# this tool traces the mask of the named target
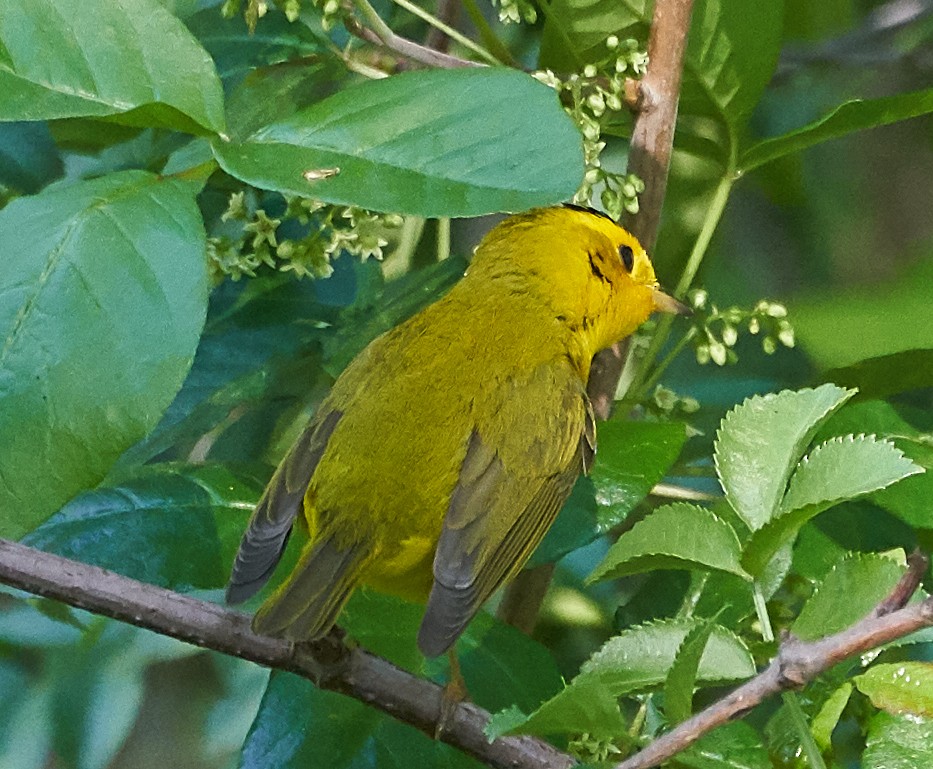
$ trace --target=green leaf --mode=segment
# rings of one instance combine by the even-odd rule
[[[853,687],[851,683],[845,682],[835,690],[825,702],[811,722],[810,727],[813,738],[820,750],[826,752],[831,748],[831,736],[849,700]]]
[[[834,415],[820,432],[821,436],[837,435],[849,432],[871,434],[890,440],[906,457],[925,470],[871,495],[870,499],[875,504],[892,513],[916,528],[933,528],[933,508],[927,503],[933,496],[933,441],[906,421],[892,405],[883,401],[854,401]]]
[[[929,718],[933,716],[933,663],[905,661],[901,662],[874,665],[865,672],[854,679],[855,684],[862,693],[868,696],[874,706],[891,714],[910,714]]]
[[[63,161],[45,123],[34,122],[0,124],[0,186],[5,186],[22,193],[33,194],[37,192],[46,184],[64,175]]]
[[[908,459],[890,442],[877,440],[872,436],[850,436],[830,440],[818,446],[800,463],[791,479],[787,492],[781,504],[781,512],[767,524],[753,533],[743,555],[743,565],[751,574],[760,574],[775,553],[794,539],[802,526],[813,517],[839,502],[856,498],[885,487],[923,470]]]
[[[0,250],[7,260],[0,274],[0,325],[4,339],[0,348],[0,433],[8,437],[0,445],[0,536],[19,537],[54,512],[74,494],[99,482],[120,453],[151,429],[178,390],[191,364],[205,316],[208,290],[203,227],[190,185],[135,170],[72,184],[52,186],[36,196],[16,199],[0,212]]]
[[[911,349],[858,361],[848,366],[832,369],[821,378],[828,382],[834,382],[841,386],[858,389],[858,393],[854,400],[859,401],[875,398],[885,398],[901,393],[933,386],[933,349]]]
[[[239,765],[240,769],[305,769],[324,765],[330,769],[405,769],[418,766],[457,769],[479,768],[479,764],[458,750],[430,738],[416,729],[389,718],[360,702],[335,693],[318,689],[311,682],[288,673],[273,671],[255,720],[244,744]]]
[[[886,125],[933,112],[933,88],[920,91],[873,99],[857,99],[845,102],[814,122],[786,134],[759,142],[744,150],[738,164],[745,172],[776,159],[828,140],[869,128]]]
[[[691,769],[770,769],[774,766],[768,752],[754,728],[743,722],[733,722],[719,727],[713,732],[706,735],[685,751],[677,755],[675,762],[678,767],[682,766]]]
[[[183,592],[198,589],[217,589],[226,584],[233,559],[250,514],[265,484],[266,479],[218,465],[194,466],[169,464],[146,467],[121,483],[81,494],[23,539],[24,543],[45,551],[106,568],[141,581]]]
[[[704,621],[700,620],[675,620],[671,619],[628,629],[606,642],[581,668],[581,675],[596,675],[606,682],[613,692],[621,694],[655,685],[664,680],[679,649],[690,631]],[[698,680],[713,682],[739,680],[755,673],[754,663],[744,643],[730,631],[717,625],[713,630],[706,648],[702,656],[697,675]]]
[[[598,424],[598,449],[591,475],[600,507],[598,526],[598,533],[605,533],[623,521],[636,506],[664,476],[678,458],[687,436],[685,425],[677,422],[659,423],[612,420]]]
[[[602,562],[590,576],[588,582],[663,568],[714,569],[733,573],[744,578],[749,578],[741,566],[739,541],[732,527],[709,510],[684,502],[661,506],[618,538]]]
[[[689,632],[678,650],[665,682],[664,691],[665,714],[670,725],[677,724],[689,718],[692,712],[692,700],[700,661],[715,626],[710,619],[696,626]]]
[[[3,718],[0,724],[0,765],[22,769],[42,769],[47,766],[52,745],[52,682],[44,681],[39,685],[22,680],[15,682],[22,684],[19,697],[3,696]],[[2,680],[4,684],[14,684],[14,680]],[[5,691],[18,691],[11,688]]]
[[[686,440],[685,425],[678,423],[658,423],[612,420],[598,425],[598,451],[590,476],[579,478],[569,499],[528,563],[529,567],[555,561],[570,552],[589,543],[621,522],[664,476],[676,460]]]
[[[224,126],[222,89],[211,59],[179,20],[157,0],[122,0],[118,4],[107,0],[0,0],[0,53],[0,120],[41,120],[82,116],[120,116],[120,122],[130,125],[164,127],[196,133],[221,132]]]
[[[611,639],[582,666],[579,674],[558,694],[545,702],[522,721],[514,711],[503,717],[496,727],[524,733],[547,734],[579,734],[585,732],[598,739],[611,739],[625,727],[616,701],[621,696],[657,686],[665,681],[680,649],[691,631],[707,623],[702,620],[665,620],[629,629]],[[744,643],[730,631],[714,624],[696,673],[696,680],[719,683],[747,678],[755,673],[754,661]]]
[[[621,38],[633,37],[642,41],[646,40],[650,18],[650,8],[647,0],[554,0],[545,0],[542,4],[545,19],[542,35],[539,67],[549,68],[559,71],[581,71],[584,64],[597,60],[609,53],[604,44],[609,34],[615,34]]]
[[[426,216],[473,216],[498,211],[513,211],[560,202],[571,196],[583,176],[582,138],[552,90],[523,73],[504,68],[473,68],[453,70],[423,70],[367,82],[344,90],[289,117],[261,128],[240,143],[214,141],[215,157],[229,174],[258,187],[318,198],[327,202]],[[305,178],[306,172],[340,170],[334,175],[311,182]]]
[[[759,529],[772,519],[777,512],[791,473],[819,426],[854,393],[827,383],[815,389],[788,391],[749,398],[726,414],[717,433],[714,458],[718,475],[728,501],[752,531]]]
[[[781,44],[783,2],[777,1],[760,5],[753,16],[748,15],[745,0],[699,0],[693,8],[688,48],[685,57],[681,113],[713,114],[726,124],[741,125],[746,121],[772,76]],[[545,19],[539,65],[560,71],[581,71],[583,65],[606,57],[605,39],[612,33],[621,38],[632,37],[645,42],[652,14],[651,3],[639,0],[552,0],[543,5]]]
[[[805,604],[792,627],[793,634],[804,640],[812,640],[841,631],[867,616],[872,609],[888,595],[903,575],[905,569],[891,558],[876,554],[849,554],[832,569]]]
[[[865,769],[916,769],[933,766],[933,719],[902,715],[896,716],[885,713],[881,713],[870,720],[865,750],[861,765]]]
[[[692,13],[680,108],[687,114],[712,115],[730,127],[731,141],[735,143],[737,129],[744,126],[773,75],[782,43],[783,13],[783,0],[759,4],[755,14],[749,14],[745,0],[702,0],[696,3]]]
[[[825,507],[842,500],[852,499],[890,485],[907,476],[922,472],[922,468],[914,464],[891,442],[864,435],[849,435],[830,440],[818,446],[804,458],[792,476],[781,506],[781,515],[810,506]]]
[[[268,13],[251,33],[242,14],[226,18],[219,13],[217,7],[205,7],[185,19],[186,26],[209,54],[215,63],[218,72],[227,87],[259,68],[269,65],[292,63],[300,59],[303,67],[314,67],[319,56],[326,51],[321,37],[303,20],[295,23],[289,21],[283,13]]]
[[[619,708],[618,697],[597,677],[577,678],[560,693],[545,702],[529,714],[514,706],[493,716],[486,729],[487,736],[491,739],[507,734],[519,733],[544,736],[565,734],[570,735],[587,734],[598,740],[610,740],[617,737],[624,731],[626,724]]]

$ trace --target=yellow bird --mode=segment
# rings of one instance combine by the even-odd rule
[[[630,334],[655,311],[687,312],[684,306],[659,290],[653,267],[636,238],[606,217],[589,210],[570,206],[535,210],[505,219],[482,240],[464,278],[443,298],[373,341],[351,362],[276,471],[257,506],[240,545],[227,591],[227,602],[239,603],[257,592],[272,575],[296,520],[307,539],[296,568],[259,609],[252,623],[256,632],[301,641],[317,640],[330,630],[355,587],[362,585],[427,604],[418,635],[418,646],[427,657],[447,652],[491,593],[519,572],[552,523],[580,473],[588,471],[596,448],[596,427],[585,389],[595,353]]]

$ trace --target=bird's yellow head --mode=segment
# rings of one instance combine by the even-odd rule
[[[588,209],[567,206],[555,208],[537,209],[507,219],[491,231],[480,245],[469,271],[510,286],[513,292],[530,294],[580,335],[591,355],[630,334],[655,311],[685,313],[688,309],[660,290],[651,262],[636,238],[609,218]]]

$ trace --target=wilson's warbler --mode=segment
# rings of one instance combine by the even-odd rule
[[[351,362],[276,471],[257,506],[240,545],[227,591],[228,602],[245,601],[271,577],[296,518],[308,537],[296,568],[254,615],[255,632],[302,641],[319,639],[330,630],[353,590],[359,585],[427,603],[417,640],[424,655],[435,656],[449,649],[487,598],[523,566],[552,523],[579,474],[588,470],[596,449],[596,428],[586,389],[593,354],[632,333],[653,311],[684,312],[685,307],[659,290],[650,260],[634,236],[600,214],[570,206],[535,210],[505,219],[482,240],[464,278],[443,298],[375,340]]]

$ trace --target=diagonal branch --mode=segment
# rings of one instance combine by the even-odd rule
[[[788,636],[782,641],[777,655],[767,668],[729,694],[651,743],[639,753],[617,765],[615,769],[649,769],[662,763],[691,745],[704,735],[723,724],[740,717],[767,698],[782,691],[800,688],[834,665],[933,624],[933,598],[905,606],[918,587],[929,563],[926,557],[916,553],[909,558],[909,568],[893,592],[864,619],[844,631],[813,641],[804,641]]]
[[[52,555],[0,538],[0,582],[206,648],[300,675],[327,689],[341,693],[364,702],[434,737],[441,711],[441,687],[401,669],[386,660],[363,650],[344,646],[338,634],[312,646],[296,646],[284,640],[257,635],[249,628],[249,618],[241,613],[137,581],[97,567]],[[574,758],[533,737],[505,737],[489,742],[484,732],[490,714],[477,706],[467,702],[456,705],[446,716],[440,739],[489,765],[503,769],[565,769],[575,763]]]

